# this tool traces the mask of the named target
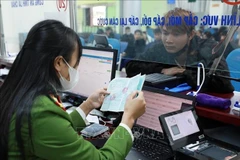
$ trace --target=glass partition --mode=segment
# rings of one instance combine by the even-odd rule
[[[240,70],[237,65],[230,65],[235,63],[239,64],[239,45],[239,10],[231,5],[220,0],[164,0],[158,1],[154,0],[150,1],[144,0],[101,0],[83,1],[77,0],[75,1],[76,19],[76,26],[73,27],[79,35],[83,45],[99,47],[95,40],[96,34],[107,38],[107,47],[117,49],[118,51],[118,69],[126,72],[129,77],[139,73],[148,74],[157,72],[169,75],[183,75],[188,77],[192,81],[196,81],[197,72],[200,61],[203,65],[207,76],[210,81],[217,81],[218,88],[225,88],[227,82],[222,80],[234,76],[239,79]],[[1,35],[1,42],[5,47],[6,53],[11,54],[18,53],[23,44],[29,29],[35,24],[41,20],[48,19],[57,19],[70,26],[70,20],[69,1],[61,0],[52,1],[36,0],[13,0],[9,1],[1,1],[2,17],[2,22]],[[225,50],[223,53],[225,43],[227,43]],[[214,75],[217,77],[209,78]],[[221,78],[218,76],[226,76]]]
[[[239,44],[239,10],[233,10],[233,6],[218,0],[170,0],[154,1],[138,0],[132,1],[128,0],[124,1],[110,0],[104,1],[77,1],[77,31],[85,45],[92,46],[97,46],[93,35],[98,34],[102,34],[107,36],[110,48],[119,49],[119,69],[127,72],[127,75],[132,76],[139,73],[148,74],[156,72],[171,75],[176,75],[183,74],[192,80],[196,81],[198,67],[204,66],[207,80],[210,81],[217,81],[216,84],[228,88],[229,84],[227,78],[233,76],[232,73],[236,73],[240,79],[240,68],[228,66],[230,64],[237,63],[232,60],[239,62],[239,53],[233,55],[233,51],[238,52]],[[227,44],[225,49],[223,44]],[[229,55],[232,55],[230,61]]]

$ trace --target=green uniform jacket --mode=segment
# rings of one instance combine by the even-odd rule
[[[23,138],[25,149],[26,159],[39,159],[62,160],[123,160],[126,156],[131,148],[132,144],[132,140],[131,136],[127,130],[123,127],[119,126],[115,130],[104,146],[99,150],[94,147],[91,143],[87,141],[80,135],[78,135],[77,130],[80,130],[86,126],[82,118],[77,111],[74,111],[70,114],[64,111],[46,96],[39,96],[36,100],[33,106],[32,111],[32,139],[33,147],[29,137],[27,123],[23,123],[21,133]],[[8,154],[10,160],[15,159],[20,159],[20,153],[17,146],[15,135],[15,115],[11,121],[9,137],[9,150]]]

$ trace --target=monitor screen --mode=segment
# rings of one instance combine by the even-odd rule
[[[102,49],[91,47],[83,47],[82,54],[82,55],[79,66],[78,67],[79,77],[79,81],[78,83],[70,92],[81,96],[85,98],[86,98],[90,95],[95,91],[104,87],[107,87],[109,83],[115,76],[116,66],[117,50],[109,49]]]
[[[165,118],[166,123],[171,136],[173,140],[174,141],[175,141],[181,138],[186,137],[189,135],[199,132],[200,130],[197,123],[191,110],[190,111],[184,112],[177,114],[166,117]]]
[[[164,133],[165,133],[170,145],[173,150],[177,150],[182,147],[184,146],[189,145],[188,147],[188,149],[192,150],[197,146],[195,145],[190,145],[193,142],[199,142],[199,140],[204,140],[205,137],[202,130],[194,107],[189,109],[176,111],[162,115],[161,115],[159,119],[162,125]]]
[[[192,107],[194,102],[194,98],[193,100],[190,96],[182,95],[178,94],[180,93],[169,93],[165,91],[153,91],[143,90],[146,103],[146,112],[137,120],[136,124],[144,127],[145,128],[151,129],[155,131],[162,132],[162,128],[159,121],[159,117],[160,115],[168,113],[182,109],[185,107]]]

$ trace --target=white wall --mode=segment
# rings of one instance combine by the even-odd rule
[[[42,20],[47,19],[56,19],[61,21],[66,25],[70,27],[69,9],[69,5],[68,0],[65,6],[67,7],[63,8],[59,8],[59,2],[66,2],[63,0],[11,0],[13,1],[7,0],[9,1],[1,1],[2,5],[3,30],[4,30],[6,50],[11,53],[15,53],[19,52],[20,48],[19,47],[19,33],[21,33],[28,32],[33,25]]]
[[[209,14],[212,15],[218,15],[219,19],[218,17],[218,23],[217,27],[221,27],[221,23],[222,15],[231,15],[232,13],[232,5],[228,5],[224,3],[223,3],[220,1],[211,1],[210,4]]]
[[[142,17],[141,12],[141,2],[140,0],[136,0],[130,1],[132,0],[128,1],[130,0],[127,1],[123,1],[123,9],[124,9],[122,17],[127,18],[131,18],[132,16],[137,17],[140,19]],[[134,25],[130,26],[131,28],[131,32],[134,33],[134,31],[141,28],[141,26],[139,25]]]

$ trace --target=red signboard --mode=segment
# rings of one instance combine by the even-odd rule
[[[235,2],[231,2],[228,0],[223,0],[224,3],[231,5],[236,5],[240,4],[240,1]]]

